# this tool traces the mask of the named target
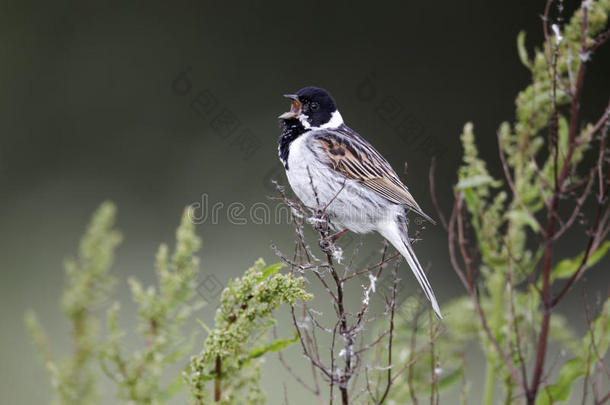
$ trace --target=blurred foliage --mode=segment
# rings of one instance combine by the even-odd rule
[[[555,53],[558,82],[573,83],[572,75],[591,55],[580,54],[582,9],[578,9],[566,25],[557,29],[549,41],[530,58],[525,47],[525,33],[520,33],[517,40],[519,58],[532,74],[532,82],[516,97],[516,117],[513,123],[503,122],[498,129],[499,145],[512,179],[511,188],[490,174],[483,159],[478,155],[472,123],[466,124],[461,137],[464,153],[455,191],[463,200],[469,215],[469,225],[480,262],[474,270],[479,301],[493,335],[501,347],[510,353],[516,368],[531,366],[536,342],[533,338],[539,332],[543,311],[539,291],[528,280],[540,263],[544,247],[539,222],[535,214],[542,213],[551,194],[548,186],[556,181],[552,145],[556,143],[559,156],[565,156],[568,145],[569,120],[559,111],[557,125],[558,140],[550,140],[546,134],[555,109],[570,103],[567,95],[558,85],[553,98],[551,54]],[[465,379],[464,354],[473,341],[484,353],[487,365],[483,404],[492,404],[498,397],[497,388],[503,384],[506,403],[520,402],[513,397],[521,391],[485,331],[469,295],[450,301],[443,307],[445,331],[433,342],[437,355],[438,389],[445,389]],[[602,358],[608,349],[610,302],[607,298],[589,332],[582,338],[577,338],[561,314],[552,313],[549,338],[569,359],[558,366],[558,378],[538,393],[537,404],[548,404],[569,400],[574,382],[592,372],[597,359],[591,351],[594,346]],[[407,361],[429,340],[429,331],[432,326],[417,311],[416,301],[406,300],[402,309],[404,316],[398,317],[396,345],[403,361]],[[430,391],[432,378],[429,353],[399,377],[391,392],[393,403],[407,403],[414,397]],[[585,44],[591,47],[594,38],[607,24],[610,7],[610,0],[587,1],[589,25]],[[592,124],[582,125],[571,161],[576,174],[580,163],[585,163],[587,171],[595,161],[584,159],[593,137]],[[551,272],[551,281],[569,278],[576,272],[585,255],[584,251],[578,255],[558,260]],[[604,241],[590,255],[586,268],[590,268],[604,256],[610,247],[610,241]],[[575,175],[566,177],[566,188],[581,179]],[[538,170],[531,157],[543,161]],[[518,340],[521,353],[515,348]]]
[[[30,311],[26,315],[26,325],[50,373],[52,385],[55,391],[54,403],[60,405],[71,405],[78,404],[87,405],[99,403],[97,385],[98,379],[96,365],[101,346],[99,335],[100,319],[96,313],[99,306],[109,299],[115,279],[108,273],[113,261],[115,248],[121,242],[121,235],[113,229],[116,210],[113,204],[106,202],[96,211],[80,244],[78,259],[68,259],[65,264],[66,283],[62,300],[62,308],[71,325],[71,335],[74,349],[70,357],[58,359],[49,347],[43,330],[34,313]]]
[[[233,280],[223,292],[221,298],[221,305],[216,314],[215,329],[210,331],[201,354],[192,358],[190,372],[185,374],[191,388],[193,404],[210,403],[207,385],[210,381],[214,380],[215,401],[222,404],[265,404],[265,397],[260,388],[261,369],[261,356],[270,351],[278,351],[297,341],[297,337],[288,339],[280,339],[264,344],[267,330],[275,324],[271,314],[281,303],[293,305],[299,300],[309,300],[313,297],[304,290],[302,277],[295,277],[291,274],[278,274],[279,269],[284,265],[278,264],[267,267],[261,258],[241,278]]]
[[[182,359],[191,351],[192,343],[185,338],[182,326],[192,313],[204,304],[201,300],[196,299],[197,278],[199,271],[199,260],[195,255],[202,241],[194,233],[194,227],[186,209],[176,233],[176,246],[170,258],[167,245],[163,244],[159,247],[156,257],[156,273],[158,281],[158,289],[153,286],[145,288],[140,281],[132,277],[129,282],[133,299],[138,308],[138,316],[137,331],[145,342],[141,349],[129,350],[124,348],[121,338],[128,333],[120,329],[118,320],[120,304],[116,303],[108,310],[107,321],[109,336],[101,354],[101,364],[104,371],[116,384],[118,390],[117,397],[123,402],[133,404],[160,404],[173,396],[184,385],[181,376],[174,377],[174,382],[164,389],[161,385],[162,376],[167,375],[166,367]]]
[[[188,362],[187,357],[191,354],[195,335],[185,336],[186,323],[204,303],[196,295],[200,261],[195,255],[201,244],[186,209],[176,233],[176,245],[171,256],[167,245],[160,245],[156,257],[157,286],[144,287],[136,278],[129,278],[131,293],[138,310],[138,321],[133,330],[123,330],[119,325],[119,302],[109,304],[115,279],[110,273],[115,248],[121,240],[120,234],[113,229],[116,210],[112,203],[104,203],[94,214],[86,233],[81,242],[78,258],[66,261],[66,284],[62,301],[63,312],[72,324],[73,354],[60,360],[50,349],[42,327],[33,312],[27,312],[25,322],[32,338],[51,375],[52,385],[56,392],[54,403],[61,405],[92,405],[101,403],[102,399],[96,387],[104,374],[116,385],[115,403],[156,405],[166,403],[180,393],[187,393],[188,382],[195,404],[212,403],[211,397],[205,392],[206,382],[217,377],[222,391],[221,402],[228,404],[261,404],[266,401],[260,386],[262,357],[269,352],[276,352],[297,341],[296,337],[266,341],[266,333],[274,323],[271,312],[283,303],[294,305],[297,300],[307,300],[313,297],[303,289],[303,279],[279,273],[281,263],[266,267],[261,258],[239,279],[232,281],[222,294],[221,305],[217,311],[215,330],[208,330],[203,352]],[[142,340],[141,348],[127,347],[124,337],[136,332]],[[107,306],[107,334],[100,330],[100,315],[103,306]],[[185,371],[172,376],[175,364],[183,366]],[[216,358],[222,361],[221,375],[215,372]],[[163,381],[171,381],[166,387]]]

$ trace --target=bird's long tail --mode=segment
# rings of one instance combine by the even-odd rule
[[[426,297],[430,301],[434,311],[440,320],[442,318],[441,312],[435,296],[431,286],[422,267],[417,258],[410,242],[407,232],[406,226],[399,227],[397,223],[393,223],[392,225],[379,230],[380,234],[386,238],[401,254],[406,260],[417,280],[424,292]]]

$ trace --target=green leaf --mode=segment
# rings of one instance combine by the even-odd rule
[[[467,207],[470,212],[476,211],[477,208],[480,202],[480,197],[471,189],[465,189],[463,192],[463,196]]]
[[[524,211],[520,210],[510,210],[506,215],[506,217],[518,225],[523,224],[529,225],[534,232],[538,232],[539,228],[538,224],[531,215]]]
[[[518,54],[522,64],[526,67],[526,68],[531,69],[531,63],[529,59],[525,45],[525,39],[526,35],[525,31],[520,31],[517,37],[517,44]]]
[[[548,405],[562,401],[566,401],[570,399],[572,387],[577,379],[586,375],[587,371],[591,372],[595,366],[595,362],[591,354],[592,338],[595,338],[597,351],[602,358],[605,356],[610,340],[610,333],[608,333],[608,318],[610,315],[610,299],[606,299],[602,312],[591,324],[589,330],[582,339],[581,345],[582,351],[579,356],[572,359],[564,364],[561,369],[556,383],[548,386],[540,393],[535,405]]]
[[[468,177],[459,181],[456,186],[457,189],[460,190],[477,187],[483,185],[495,183],[492,177],[488,175],[473,175],[475,176]]]
[[[584,363],[584,359],[576,358],[565,363],[562,367],[556,384],[546,387],[546,389],[541,391],[535,405],[549,405],[558,401],[566,401],[570,396],[573,382],[580,377],[584,376],[586,372],[586,368]]]
[[[571,277],[575,273],[582,262],[585,252],[581,252],[578,256],[560,261],[551,271],[551,277],[553,280],[558,279],[563,279]],[[591,267],[604,257],[610,247],[610,241],[604,241],[594,252],[590,254],[586,264],[585,269]]]
[[[212,332],[211,329],[206,325],[204,321],[199,318],[196,319],[196,320],[202,327],[207,333],[209,336]]]
[[[270,351],[273,352],[277,352],[298,341],[298,336],[295,332],[293,338],[278,339],[268,344],[254,349],[250,354],[250,359],[257,358],[261,356]]]
[[[277,263],[272,265],[271,265],[266,268],[262,270],[262,275],[258,280],[258,282],[262,281],[267,278],[278,273],[279,270],[285,266],[284,263]]]

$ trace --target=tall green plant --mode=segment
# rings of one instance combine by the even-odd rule
[[[171,257],[167,245],[163,244],[159,247],[156,258],[156,270],[158,287],[151,286],[146,289],[137,278],[130,278],[129,283],[134,301],[138,307],[138,318],[137,331],[143,340],[142,348],[134,350],[126,350],[121,340],[126,333],[118,325],[119,303],[115,303],[108,312],[107,319],[109,338],[103,347],[101,362],[104,371],[116,384],[120,401],[131,404],[160,404],[165,402],[180,390],[183,381],[180,375],[173,377],[174,382],[167,387],[162,387],[161,378],[168,375],[167,368],[185,357],[190,351],[192,344],[184,336],[183,325],[202,304],[201,300],[196,299],[197,277],[199,273],[199,260],[195,255],[202,243],[195,233],[186,208],[176,234],[176,245]]]
[[[72,325],[73,354],[59,359],[50,348],[42,328],[33,312],[26,314],[26,325],[50,373],[56,394],[53,402],[59,405],[99,405],[102,399],[97,389],[101,376],[106,375],[116,385],[114,402],[138,405],[159,405],[168,402],[178,394],[186,394],[195,403],[264,404],[265,396],[260,386],[262,357],[269,352],[276,352],[297,341],[296,337],[267,341],[265,334],[273,324],[272,312],[281,304],[295,305],[296,300],[307,300],[313,297],[304,290],[302,278],[279,273],[281,264],[266,267],[261,259],[240,278],[233,281],[223,291],[214,329],[208,331],[203,351],[189,362],[188,355],[192,354],[194,335],[189,339],[185,332],[194,314],[203,304],[196,294],[200,260],[195,255],[201,244],[186,209],[176,233],[176,244],[172,254],[164,243],[159,247],[156,258],[157,286],[145,286],[133,276],[129,280],[132,296],[138,310],[138,320],[133,329],[124,330],[119,325],[120,306],[116,301],[107,311],[107,334],[101,333],[99,314],[103,304],[109,304],[115,279],[110,272],[115,249],[122,237],[113,229],[116,210],[112,203],[104,203],[94,214],[80,245],[78,258],[66,261],[66,284],[62,300],[62,309]],[[135,334],[141,339],[142,345],[127,348],[124,337]],[[206,383],[213,380],[214,396],[208,395]],[[176,366],[183,366],[184,373],[176,372]]]
[[[596,123],[583,123],[580,117],[581,95],[587,65],[609,35],[605,29],[610,11],[610,0],[584,2],[564,26],[551,16],[554,11],[553,1],[548,1],[544,19],[545,42],[530,60],[525,47],[525,33],[518,36],[519,55],[525,67],[531,72],[532,82],[516,98],[516,121],[502,123],[498,131],[498,151],[504,174],[502,180],[493,176],[478,153],[472,124],[466,124],[461,137],[464,152],[464,163],[458,171],[458,182],[454,189],[455,205],[447,224],[451,262],[469,296],[454,300],[445,307],[447,334],[439,338],[437,346],[443,351],[438,355],[443,369],[457,370],[461,362],[455,354],[464,351],[468,342],[478,342],[486,357],[486,375],[482,404],[492,404],[498,396],[499,385],[504,387],[505,403],[549,404],[569,400],[576,380],[593,375],[608,349],[610,302],[607,297],[585,336],[579,339],[567,325],[565,318],[554,309],[580,277],[604,256],[610,247],[610,205],[608,199],[610,184],[610,162],[606,142],[609,125],[610,103]],[[554,341],[569,353],[570,359],[559,366],[556,380],[549,376],[552,370],[548,360],[549,343]],[[556,247],[557,240],[567,235],[582,240],[580,253],[568,257]],[[412,388],[429,381],[429,373],[415,373],[400,386]],[[408,321],[398,329],[417,335]],[[408,389],[393,391],[397,398],[407,398]],[[591,388],[585,380],[585,393]]]
[[[115,249],[121,240],[121,235],[113,228],[115,219],[116,207],[111,203],[105,202],[94,214],[80,245],[78,257],[74,259],[68,259],[65,264],[65,287],[61,302],[63,311],[71,326],[71,336],[74,348],[71,356],[60,358],[50,349],[42,327],[33,312],[28,312],[26,316],[26,325],[42,357],[51,376],[52,385],[55,391],[54,403],[60,405],[90,405],[99,403],[97,369],[96,365],[101,345],[99,334],[100,320],[95,311],[100,304],[108,300],[115,281],[109,272],[114,256]]]
[[[276,352],[297,341],[297,338],[280,339],[264,344],[265,333],[274,323],[271,313],[281,304],[294,305],[297,300],[309,300],[314,297],[303,289],[304,278],[278,272],[283,265],[277,264],[267,267],[261,258],[241,278],[233,280],[222,293],[220,308],[216,311],[215,328],[209,331],[203,350],[199,355],[192,358],[189,372],[185,374],[190,386],[193,403],[199,405],[211,402],[209,384],[213,385],[213,402],[223,404],[265,404],[265,397],[260,388],[261,368],[260,357],[269,351]]]

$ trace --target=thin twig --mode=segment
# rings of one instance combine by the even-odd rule
[[[436,159],[434,156],[431,161],[429,172],[429,183],[431,199],[443,228],[446,230],[448,229],[447,221],[443,212],[441,209],[437,199],[435,187],[435,177]]]

